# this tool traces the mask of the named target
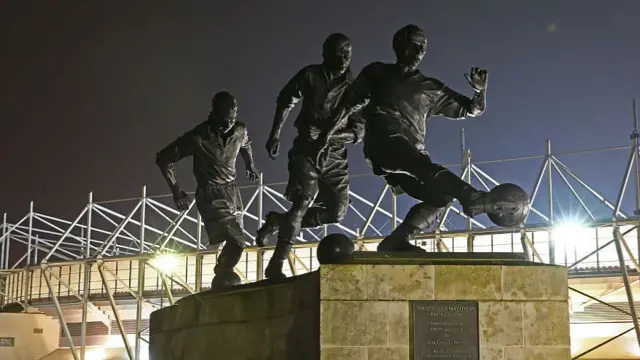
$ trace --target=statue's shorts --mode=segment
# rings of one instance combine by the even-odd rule
[[[412,145],[405,137],[399,136],[382,139],[375,139],[375,142],[365,138],[364,154],[367,161],[376,175],[383,177],[385,181],[392,189],[395,195],[399,195],[404,193],[431,206],[439,208],[448,206],[454,198],[440,194],[430,182],[437,173],[447,169],[440,165],[432,162],[428,154]],[[417,175],[416,166],[426,167],[431,175],[420,179]]]
[[[348,174],[347,151],[345,144],[330,144],[328,159],[321,164],[317,164],[317,155],[306,138],[299,136],[294,141],[292,149],[288,152],[289,160],[288,166],[289,178],[285,193],[286,200],[293,201],[300,199],[311,200],[318,193],[313,204],[324,207],[348,206],[349,200],[349,179]]]
[[[198,187],[195,197],[197,208],[200,214],[208,236],[210,245],[215,245],[225,241],[232,241],[242,248],[245,248],[247,240],[243,232],[243,224],[242,220],[243,204],[239,188],[235,182],[231,182],[226,184],[209,184],[205,186]]]

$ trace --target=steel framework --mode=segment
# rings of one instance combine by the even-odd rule
[[[146,321],[150,312],[174,301],[179,297],[206,289],[212,277],[218,249],[207,248],[202,222],[192,204],[189,210],[179,213],[169,205],[170,196],[148,196],[144,186],[139,198],[110,201],[96,201],[90,192],[87,203],[74,220],[65,220],[38,212],[31,201],[27,215],[12,223],[4,213],[0,238],[0,303],[5,309],[18,306],[24,310],[52,306],[61,324],[63,336],[75,359],[85,359],[88,322],[101,322],[110,329],[114,323],[130,358],[139,360],[143,343],[148,342]],[[572,278],[614,276],[622,277],[622,286],[594,295],[571,286],[572,307],[584,309],[595,304],[604,304],[630,316],[634,326],[619,336],[634,330],[640,345],[640,333],[632,286],[639,281],[640,221],[640,162],[637,117],[635,117],[630,145],[553,154],[549,140],[544,155],[488,161],[472,161],[470,150],[464,148],[464,132],[462,132],[462,162],[448,167],[459,166],[463,179],[487,189],[499,183],[484,167],[517,161],[540,161],[539,170],[531,185],[532,210],[524,225],[513,230],[490,227],[486,218],[470,219],[465,217],[456,204],[449,208],[434,231],[421,234],[414,242],[430,251],[524,252],[531,261],[565,265]],[[409,199],[395,197],[381,180],[370,175],[352,176],[352,187],[370,192],[377,182],[380,190],[375,198],[350,191],[352,201],[347,219],[340,224],[304,230],[289,257],[289,276],[318,269],[314,247],[322,236],[331,231],[342,232],[354,237],[360,250],[373,250],[377,242],[401,221],[398,210],[411,204]],[[617,197],[611,200],[597,191],[567,165],[566,157],[605,152],[619,152],[627,150],[628,154]],[[248,238],[253,240],[253,232],[263,223],[263,215],[268,209],[286,210],[284,195],[278,190],[285,184],[264,184],[261,176],[258,186],[243,187],[245,230]],[[271,255],[272,247],[256,248],[250,243],[236,271],[246,283],[261,280],[265,263]],[[603,301],[604,297],[624,291],[629,311]],[[630,211],[623,209],[624,197],[629,184],[633,186],[635,202]],[[80,318],[70,322],[64,309],[72,304],[81,305]],[[568,232],[560,231],[570,217],[581,219],[580,227]],[[569,215],[561,207],[568,202],[575,203],[578,209]],[[9,256],[16,245],[25,250],[19,258]],[[70,330],[70,323],[80,324],[80,336]],[[126,330],[126,318],[135,322],[135,330]],[[575,356],[575,360],[603,345],[598,345]],[[124,303],[132,306],[123,310]]]

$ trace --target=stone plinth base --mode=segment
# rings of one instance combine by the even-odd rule
[[[318,273],[315,272],[287,279],[279,283],[261,282],[239,286],[232,291],[220,294],[209,291],[183,298],[175,305],[152,312],[150,319],[150,360],[210,360],[317,359],[319,352],[319,314],[320,302]]]
[[[225,294],[201,293],[181,300],[178,305],[154,312],[151,317],[151,360],[206,359],[247,360],[271,359],[278,360],[407,360],[414,359],[413,348],[411,341],[414,325],[410,308],[413,300],[464,300],[477,302],[477,337],[479,360],[568,360],[570,354],[567,271],[564,267],[529,263],[512,254],[429,254],[419,255],[372,253],[358,253],[348,263],[322,266],[319,271],[289,279],[276,285],[263,282],[241,286]],[[453,359],[457,357],[432,357],[428,359]],[[428,341],[416,336],[415,342]]]

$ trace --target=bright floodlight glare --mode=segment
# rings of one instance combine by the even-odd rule
[[[552,235],[554,240],[568,244],[573,244],[577,240],[584,240],[585,234],[585,229],[579,222],[575,221],[564,221],[553,226]]]
[[[554,235],[558,236],[569,235],[569,236],[578,232],[582,230],[582,226],[578,222],[572,221],[567,221],[559,223],[558,224],[554,226],[552,231]]]
[[[154,266],[159,270],[166,274],[169,274],[173,272],[177,265],[177,259],[173,255],[160,255],[151,261],[153,266]]]

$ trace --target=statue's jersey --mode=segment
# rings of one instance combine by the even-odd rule
[[[331,125],[330,121],[335,110],[341,103],[346,92],[354,80],[350,69],[340,76],[331,80],[323,66],[319,64],[303,67],[283,88],[278,95],[277,102],[278,106],[291,109],[298,102],[302,99],[302,106],[294,125],[302,137],[309,137],[309,128],[314,127],[321,131],[325,131]],[[361,139],[364,131],[364,125],[361,118],[357,115],[352,115],[345,127],[354,130],[358,138]]]
[[[364,140],[365,149],[371,146],[381,146],[380,142],[391,137],[404,137],[413,146],[420,151],[424,151],[425,146],[426,122],[432,115],[443,115],[452,119],[464,118],[466,114],[463,104],[470,101],[466,97],[450,89],[437,79],[427,77],[417,70],[411,74],[403,74],[396,65],[376,62],[365,67],[355,81],[346,101],[349,109],[364,107],[361,114],[365,121],[366,130]]]
[[[220,131],[211,128],[209,119],[181,136],[163,149],[157,155],[157,161],[172,166],[181,159],[189,156],[193,156],[193,172],[199,187],[209,184],[218,185],[228,184],[235,181],[236,175],[236,159],[240,149],[249,147],[251,142],[245,124],[237,121],[229,133],[223,135]]]

